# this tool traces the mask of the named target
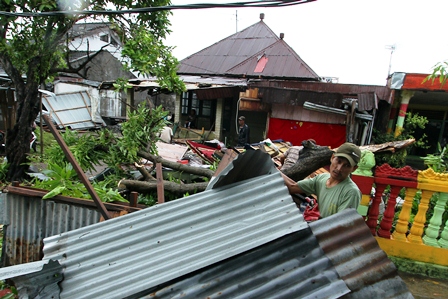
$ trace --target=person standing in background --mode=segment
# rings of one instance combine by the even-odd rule
[[[172,143],[173,134],[172,127],[171,129],[172,123],[168,121],[160,133],[160,135],[159,136],[162,141],[166,143]]]
[[[239,132],[237,146],[245,146],[245,145],[250,143],[250,130],[247,124],[245,124],[245,118],[244,116],[240,116],[238,119],[239,125]]]
[[[189,116],[188,114],[188,119],[185,124],[185,127],[188,128],[192,129],[196,129],[196,119],[197,115],[196,114],[196,110],[194,109],[193,108],[190,112]]]

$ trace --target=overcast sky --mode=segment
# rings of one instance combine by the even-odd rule
[[[173,11],[171,33],[167,40],[167,45],[175,46],[174,55],[180,60],[194,53],[258,22],[260,13],[266,14],[264,21],[277,35],[285,33],[284,41],[321,77],[338,77],[340,83],[385,85],[392,51],[385,48],[389,45],[397,46],[392,56],[391,72],[430,73],[435,64],[448,59],[448,39],[446,33],[446,14],[448,7],[448,0],[377,0],[373,1],[357,0],[317,0],[317,1],[288,7],[268,8],[258,8],[178,10]],[[192,0],[172,0],[172,4],[215,3],[239,2],[237,0],[226,1],[214,0],[200,1]]]

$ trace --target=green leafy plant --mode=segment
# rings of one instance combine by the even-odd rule
[[[164,118],[168,112],[162,110],[162,106],[159,106],[153,109],[148,108],[143,103],[138,106],[137,110],[128,112],[129,120],[122,124],[122,137],[117,139],[116,146],[123,160],[132,163],[138,161],[139,159],[137,155],[138,151],[143,149],[148,152],[153,154],[157,154],[156,140],[159,140],[159,133],[165,124]]]
[[[429,154],[425,157],[420,158],[424,160],[424,164],[428,166],[430,168],[439,173],[443,173],[447,171],[447,167],[446,160],[448,158],[448,154],[446,146],[442,149],[440,143],[438,143],[438,153],[434,154]]]
[[[0,298],[2,299],[13,299],[18,298],[18,294],[17,289],[13,286],[8,285],[4,280],[0,280],[0,289],[1,291],[5,290],[9,290],[10,292],[7,293]]]
[[[76,175],[77,175],[71,164],[65,163],[63,167],[59,166],[60,165],[50,163],[47,170],[43,170],[43,173],[50,178],[42,181],[36,178],[34,180],[34,187],[42,189],[51,190],[42,198],[45,199],[51,198],[57,195],[63,195],[81,198],[83,197],[83,194],[80,189],[81,189],[83,185],[75,179]]]
[[[3,160],[0,165],[0,183],[5,183],[6,181],[8,169],[9,165],[7,161],[5,160]]]
[[[427,82],[428,81],[432,81],[432,84],[438,78],[442,86],[445,84],[448,78],[448,70],[447,72],[448,66],[448,61],[444,61],[436,64],[433,68],[433,72],[424,79],[423,83]]]
[[[105,183],[101,182],[93,183],[95,191],[104,203],[105,202],[116,202],[114,201],[123,202],[129,202],[128,200],[124,199],[118,191],[112,188],[108,187]]]
[[[406,113],[406,116],[401,133],[397,136],[391,133],[385,134],[374,129],[372,139],[373,144],[381,144],[394,141],[398,141],[410,139],[415,139],[414,135],[417,129],[424,129],[428,121],[426,117],[418,115],[419,114]],[[413,147],[424,148],[428,148],[425,133],[422,137],[416,140],[413,145],[409,146],[404,150],[400,150],[393,153],[385,152],[375,153],[375,158],[377,166],[387,163],[393,167],[400,168],[406,166],[406,159],[407,155],[412,148]]]
[[[8,180],[24,179],[26,167],[23,162],[27,160],[28,148],[21,146],[29,141],[29,124],[36,118],[39,101],[39,88],[47,80],[68,69],[71,73],[77,67],[69,65],[70,39],[69,35],[74,25],[93,19],[97,21],[109,22],[110,29],[116,32],[120,39],[122,62],[129,69],[137,71],[143,76],[156,76],[162,88],[178,93],[186,90],[183,81],[178,78],[177,71],[178,62],[172,53],[172,47],[163,45],[169,31],[171,10],[159,10],[148,13],[137,13],[129,17],[127,14],[100,16],[89,12],[114,10],[118,12],[126,10],[165,6],[170,4],[170,0],[145,0],[125,1],[121,0],[97,1],[63,1],[49,0],[41,1],[3,0],[0,3],[1,10],[11,14],[1,17],[2,39],[0,39],[0,60],[9,62],[2,65],[3,69],[11,79],[16,92],[15,98],[18,108],[16,118],[18,122],[12,129],[13,133],[8,137],[6,154],[11,165],[8,174]],[[23,18],[16,15],[24,12],[39,15],[39,17]],[[86,12],[81,14],[60,14],[60,11],[81,11]],[[90,51],[87,56],[93,59],[97,53]],[[119,82],[117,87],[128,87],[127,83]],[[22,136],[20,141],[15,137]],[[50,13],[46,17],[41,14]]]
[[[129,84],[127,79],[122,78],[118,78],[114,84],[113,82],[113,85],[115,89],[115,91],[127,91],[127,89],[132,88],[132,85]]]
[[[105,154],[98,148],[98,139],[96,134],[92,133],[80,134],[77,131],[67,130],[61,134],[61,135],[65,143],[75,158],[78,163],[84,171],[91,171],[95,170],[95,166],[100,164],[101,156]],[[46,163],[53,164],[62,165],[68,161],[62,149],[54,139],[45,150],[44,159]]]
[[[78,198],[91,199],[90,195],[83,184],[76,179],[77,175],[71,164],[67,163],[63,167],[53,164],[49,164],[47,169],[42,172],[50,178],[42,181],[36,178],[33,181],[35,187],[40,189],[49,190],[49,192],[42,199],[48,199],[58,195],[68,196]],[[108,186],[108,181],[104,182],[96,182],[92,183],[94,190],[103,202],[112,202],[116,201],[123,202],[128,202],[118,191]]]
[[[149,194],[139,194],[138,198],[138,202],[139,204],[143,204],[147,206],[152,206],[156,204],[157,204],[157,195]]]

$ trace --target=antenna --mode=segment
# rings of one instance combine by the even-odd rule
[[[396,48],[396,44],[392,44],[394,45],[387,45],[384,47],[388,50],[391,50],[389,65],[388,73],[388,77],[390,76],[391,68],[392,56]]]
[[[235,18],[236,21],[236,34],[238,31],[238,18],[237,9],[236,11],[236,15],[235,13],[236,19]]]

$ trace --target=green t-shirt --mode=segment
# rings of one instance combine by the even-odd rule
[[[313,194],[317,195],[317,200],[321,217],[324,218],[348,208],[352,208],[357,209],[360,202],[362,194],[356,184],[352,181],[350,177],[330,188],[326,187],[326,182],[330,177],[330,173],[325,173],[309,179],[302,180],[297,183],[300,188],[308,195]]]

